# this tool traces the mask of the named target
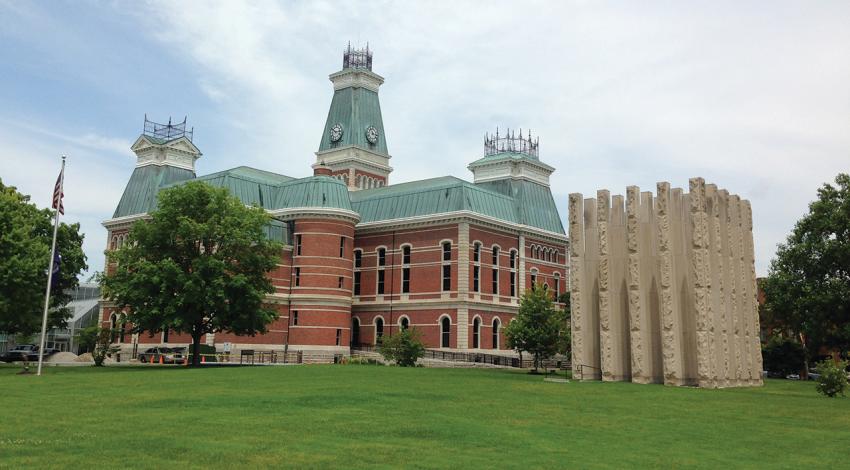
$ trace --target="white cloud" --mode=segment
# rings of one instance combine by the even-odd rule
[[[758,272],[764,274],[774,249],[816,195],[816,187],[848,168],[850,106],[850,28],[845,27],[850,8],[847,2],[744,4],[737,2],[685,3],[481,2],[194,2],[134,4],[132,18],[161,47],[155,52],[189,64],[190,77],[211,101],[204,111],[189,110],[204,157],[198,163],[201,174],[243,164],[297,176],[309,174],[332,93],[327,75],[340,69],[342,48],[347,41],[369,43],[375,51],[374,70],[387,78],[381,97],[394,182],[449,174],[469,178],[466,164],[480,156],[483,133],[498,126],[532,128],[541,139],[542,159],[557,168],[551,183],[563,218],[569,192],[595,193],[600,187],[622,193],[630,183],[652,190],[658,180],[685,187],[690,176],[703,176],[753,202]],[[127,153],[128,141],[91,135],[64,141],[96,155]],[[120,192],[133,164],[129,160],[109,170],[120,173],[110,192]],[[108,217],[118,198],[92,200],[92,207]],[[207,147],[203,136],[214,127],[220,134],[215,148]]]

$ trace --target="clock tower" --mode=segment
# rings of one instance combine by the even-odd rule
[[[372,52],[368,49],[352,49],[350,43],[344,52],[342,70],[328,76],[334,87],[333,97],[313,168],[329,169],[332,176],[345,182],[350,191],[386,186],[392,169],[389,165],[390,156],[387,147],[378,94],[378,90],[385,80],[372,71]]]

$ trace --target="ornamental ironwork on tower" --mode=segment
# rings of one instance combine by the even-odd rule
[[[495,135],[485,133],[485,155],[494,155],[502,153],[513,153],[522,154],[537,159],[539,158],[539,137],[533,140],[530,129],[528,132],[527,137],[523,137],[523,132],[520,128],[518,137],[515,132],[509,129],[505,135],[500,135],[499,129],[497,128]]]
[[[368,42],[365,49],[352,49],[350,41],[343,55],[343,69],[353,68],[354,69],[365,69],[371,71],[372,69],[372,53],[369,49]]]
[[[172,120],[170,116],[167,124],[161,124],[148,120],[145,113],[144,122],[143,135],[160,139],[166,140],[166,141],[182,137],[186,137],[191,142],[193,138],[193,128],[187,130],[187,117],[184,116],[184,121],[178,123],[172,124]]]

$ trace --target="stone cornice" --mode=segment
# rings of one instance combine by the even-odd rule
[[[317,207],[297,207],[293,208],[278,209],[267,211],[271,216],[283,221],[299,218],[309,217],[328,218],[332,218],[346,220],[356,224],[360,219],[360,215],[356,212],[345,209]]]
[[[144,219],[150,218],[149,214],[144,213],[127,216],[104,220],[101,224],[106,228],[112,230],[131,227],[136,221]]]
[[[329,80],[333,83],[334,91],[350,87],[355,88],[361,87],[373,91],[377,93],[379,88],[384,82],[384,78],[377,74],[368,70],[362,69],[353,69],[349,68],[329,75]]]

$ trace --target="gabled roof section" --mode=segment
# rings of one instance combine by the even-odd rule
[[[256,205],[268,209],[273,208],[276,189],[278,185],[294,180],[294,178],[270,172],[243,166],[235,168],[197,177],[198,180],[216,187],[224,187],[230,190],[231,194],[237,197],[246,205]]]
[[[516,187],[499,188],[473,184],[455,177],[440,177],[355,192],[351,193],[352,206],[361,216],[361,223],[373,222],[463,211],[469,211],[513,223],[527,225],[549,231],[564,234],[564,229],[548,188],[528,182],[518,182]]]
[[[177,137],[170,139],[165,139],[148,135],[142,134],[137,139],[131,146],[131,150],[136,152],[143,148],[155,145],[165,145],[185,151],[201,155],[200,151],[191,140],[184,136]]]
[[[148,165],[135,168],[125,188],[124,192],[112,217],[115,218],[148,213],[156,208],[156,195],[161,187],[183,181],[194,179],[195,175],[193,171],[171,166]]]

